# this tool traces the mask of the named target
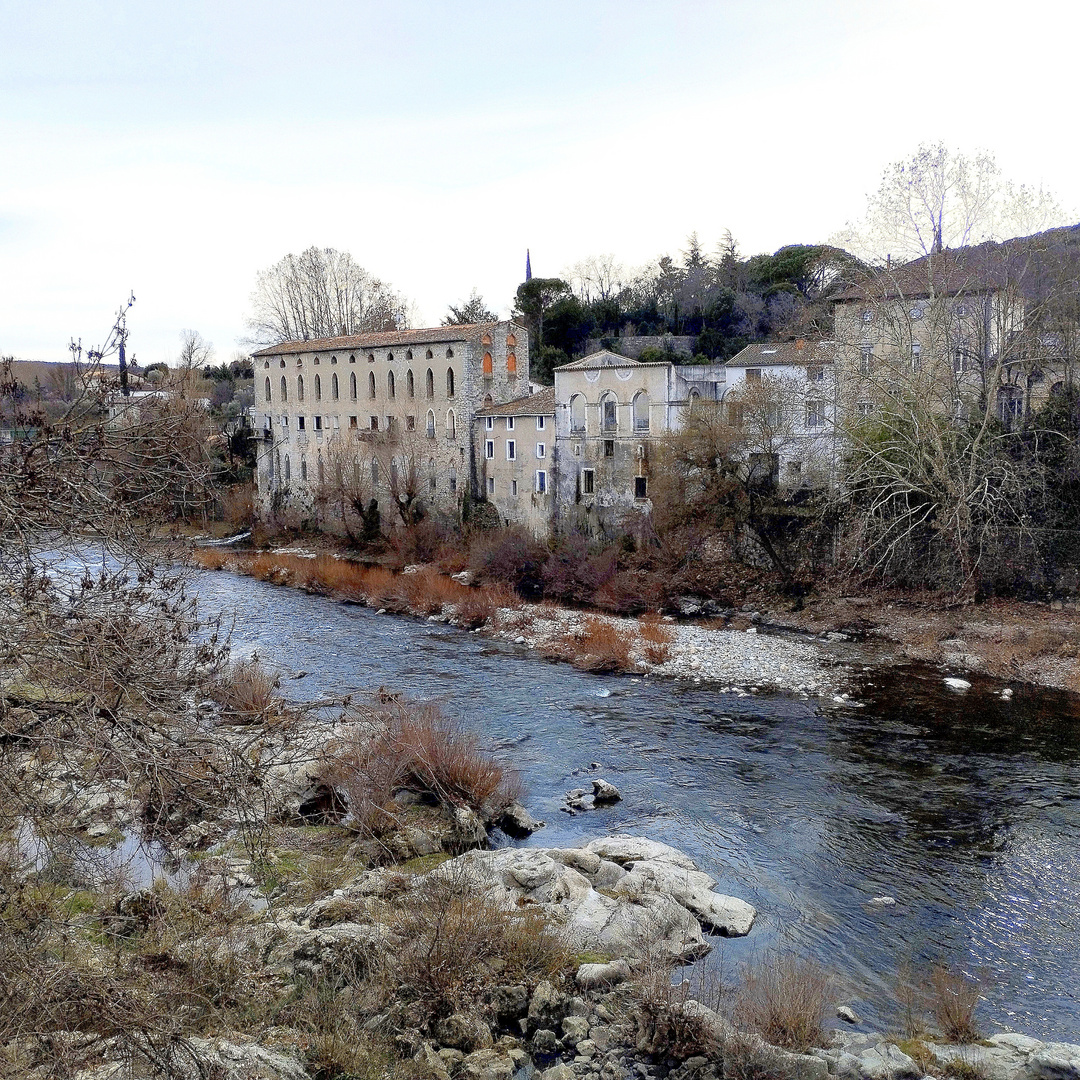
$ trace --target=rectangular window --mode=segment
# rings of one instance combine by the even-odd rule
[[[297,420],[298,431],[305,431],[305,416],[298,416]]]
[[[603,409],[602,422],[605,429],[611,430],[617,428],[617,409],[616,402],[610,398],[603,401]]]
[[[535,476],[535,490],[537,493],[544,494],[546,493],[546,483],[547,475],[545,470],[537,470]]]
[[[506,419],[506,430],[514,430],[514,424],[515,418],[512,416],[508,416]]]
[[[541,431],[545,429],[546,419],[544,416],[538,416],[536,419],[536,430]]]
[[[860,347],[860,356],[859,371],[861,375],[870,375],[873,352],[873,345],[865,344]]]
[[[314,430],[318,431],[322,431],[322,419],[323,419],[321,415],[317,415],[313,417],[314,423]]]
[[[819,382],[823,381],[824,375],[823,367],[815,365],[807,368],[807,376],[809,381],[814,382]]]
[[[757,368],[747,368],[745,372],[745,377],[747,382],[760,383],[761,379],[761,369]]]
[[[536,458],[541,459],[545,458],[546,454],[546,444],[542,443],[537,443],[535,448]]]
[[[614,458],[614,440],[604,440],[604,458]]]
[[[642,476],[634,478],[634,497],[637,499],[643,499],[647,498],[647,478]]]
[[[494,440],[487,440],[485,443],[485,457],[488,459],[494,459]]]
[[[340,430],[340,417],[336,415],[332,419],[332,426],[335,431]]]
[[[349,429],[358,429],[358,416],[349,416]]]
[[[956,374],[962,374],[966,369],[966,358],[963,348],[958,348],[954,350],[953,363],[953,369]]]
[[[490,431],[494,429],[494,417],[490,416],[485,417],[485,429]]]
[[[371,431],[379,431],[379,416],[369,416],[369,427]]]
[[[808,428],[816,429],[824,425],[824,403],[819,401],[811,401],[807,403],[806,426]]]
[[[911,364],[912,372],[916,374],[920,372],[921,368],[921,355],[922,347],[920,342],[913,342],[911,348]]]
[[[288,428],[289,424],[287,415],[282,415],[280,418],[280,426],[283,428]]]
[[[506,445],[506,456],[507,460],[516,460],[516,444],[515,440],[507,440]]]
[[[495,484],[494,477],[487,477],[487,493],[490,495],[494,495],[495,488]]]
[[[516,479],[512,479],[510,483],[511,489],[511,495],[516,497],[518,494],[518,482]]]
[[[594,486],[594,471],[590,469],[583,470],[583,494],[593,494],[595,489]]]
[[[860,419],[866,419],[871,416],[872,408],[872,403],[865,401],[856,402],[855,409],[856,417]]]
[[[405,419],[405,427],[407,431],[415,431],[416,421],[415,415],[407,415]]]
[[[393,431],[395,422],[395,418],[392,416],[388,416],[384,419],[386,420],[385,429],[389,432]]]

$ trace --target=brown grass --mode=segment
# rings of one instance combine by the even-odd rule
[[[221,674],[211,687],[211,696],[222,705],[225,717],[229,721],[241,723],[265,723],[273,714],[282,710],[283,704],[275,692],[279,684],[278,677],[263,667],[258,659],[252,658],[230,664]]]
[[[982,996],[982,983],[944,965],[938,965],[931,972],[928,985],[928,1006],[946,1040],[955,1043],[969,1043],[977,1041],[981,1037],[973,1015]]]
[[[674,639],[674,632],[661,621],[662,616],[655,614],[647,614],[641,616],[639,620],[638,632],[643,644],[643,652],[646,659],[649,663],[657,665],[665,663],[670,658],[670,646]]]
[[[828,1036],[825,1029],[825,1016],[833,1007],[834,988],[831,976],[815,962],[802,959],[790,953],[771,953],[744,969],[743,983],[735,1006],[735,1019],[770,1044],[800,1052],[828,1044]]]
[[[224,520],[235,527],[248,528],[252,525],[255,515],[255,493],[253,484],[249,483],[234,486],[224,490],[219,497]]]
[[[692,996],[689,981],[673,984],[669,967],[665,964],[646,964],[634,980],[632,987],[633,1017],[636,1023],[636,1046],[639,1051],[659,1057],[680,1060],[699,1055],[715,1057],[719,1049],[717,1032],[702,1018],[685,1009]]]
[[[229,557],[227,553],[219,548],[195,548],[191,554],[192,560],[203,569],[212,570],[222,569],[227,563]]]
[[[401,810],[393,801],[394,792],[406,789],[435,796],[441,803],[451,806],[468,806],[480,812],[493,812],[512,803],[520,794],[520,779],[478,748],[476,738],[432,704],[393,700],[352,708],[353,733],[329,745],[322,779],[347,797],[349,809],[348,825],[366,835],[380,837],[398,826]]]
[[[465,589],[456,602],[456,618],[462,626],[471,629],[485,625],[490,620],[494,620],[499,610],[520,608],[521,602],[517,594],[508,588],[496,585]]]
[[[546,646],[542,652],[549,657],[567,660],[579,669],[596,673],[620,673],[635,670],[636,666],[631,656],[634,635],[600,617],[590,615],[585,617],[579,627],[567,630],[558,638]]]

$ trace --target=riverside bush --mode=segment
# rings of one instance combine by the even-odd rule
[[[773,952],[746,966],[734,1010],[736,1022],[759,1035],[768,1043],[798,1052],[828,1044],[824,1018],[833,1006],[834,987],[832,977],[814,961],[802,959],[790,953]]]

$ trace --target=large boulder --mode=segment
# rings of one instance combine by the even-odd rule
[[[1048,1043],[1015,1033],[1002,1033],[994,1036],[979,1044],[952,1045],[929,1043],[928,1047],[942,1067],[954,1062],[973,1067],[989,1080],[1080,1080],[1080,1045],[1064,1043]]]

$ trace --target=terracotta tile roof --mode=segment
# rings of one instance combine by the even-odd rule
[[[476,416],[524,416],[553,415],[555,411],[555,391],[553,386],[543,389],[536,393],[504,404],[492,406],[478,410]]]
[[[727,367],[751,367],[828,364],[834,362],[839,346],[837,342],[829,340],[815,341],[798,340],[793,342],[755,343],[747,346],[727,362]]]
[[[297,353],[343,351],[439,343],[450,343],[463,341],[498,326],[499,322],[491,322],[397,331],[367,333],[339,337],[286,342],[265,348],[253,353],[253,357],[265,357]],[[509,323],[520,333],[524,333],[526,328]]]

